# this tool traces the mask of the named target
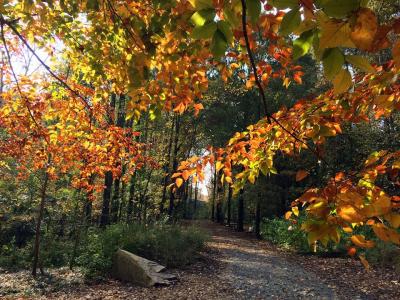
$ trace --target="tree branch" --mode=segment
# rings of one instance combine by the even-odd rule
[[[63,86],[73,94],[82,100],[82,101],[85,106],[89,111],[91,114],[91,107],[83,96],[73,89],[63,80],[53,72],[49,66],[40,58],[26,40],[19,32],[13,24],[13,22],[8,21],[4,19],[2,15],[0,15],[0,21],[2,25],[4,24],[8,26],[29,50],[33,55],[39,62],[48,72],[53,78],[54,78]]]

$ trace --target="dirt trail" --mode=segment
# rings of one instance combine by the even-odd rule
[[[340,299],[332,288],[321,282],[315,274],[306,270],[302,267],[290,261],[275,250],[267,248],[265,243],[261,243],[245,233],[237,233],[223,226],[218,226],[208,223],[203,223],[201,227],[204,227],[211,231],[213,236],[210,246],[219,250],[221,254],[220,260],[225,263],[225,268],[219,276],[224,282],[229,282],[232,287],[238,294],[239,298],[247,299]]]
[[[212,236],[208,249],[196,263],[182,270],[168,270],[172,273],[176,274],[179,280],[175,285],[164,287],[143,288],[112,280],[92,285],[87,285],[82,283],[72,284],[78,276],[70,273],[66,276],[55,270],[48,285],[49,279],[35,280],[26,272],[0,274],[0,300],[7,294],[7,290],[14,290],[7,299],[15,299],[21,296],[25,299],[153,299],[169,299],[173,300],[188,299],[207,300],[211,299],[226,300],[235,299],[372,299],[399,299],[400,291],[400,276],[391,270],[374,270],[367,273],[358,260],[353,259],[325,258],[313,256],[302,256],[279,250],[264,241],[258,241],[248,233],[239,233],[230,228],[207,221],[201,221],[194,223],[188,223],[206,229]],[[55,287],[66,279],[72,283],[64,285],[61,289]]]

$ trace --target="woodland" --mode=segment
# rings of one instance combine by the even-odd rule
[[[400,290],[400,0],[74,0],[0,0],[0,298],[89,299],[348,299],[356,295],[361,299],[397,299]],[[179,281],[171,286],[147,289],[116,281],[111,276],[114,253],[120,248],[159,263],[176,273]]]

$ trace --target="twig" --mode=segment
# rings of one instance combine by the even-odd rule
[[[1,14],[0,17],[0,21],[2,25],[4,24],[8,26],[22,42],[29,50],[35,57],[40,63],[48,72],[52,77],[56,79],[59,83],[72,93],[82,100],[84,104],[91,114],[91,107],[88,103],[86,99],[78,92],[71,88],[67,83],[54,73],[51,69],[36,53],[26,40],[19,32],[12,23],[12,22],[5,20]]]
[[[38,128],[41,132],[42,128],[41,127],[36,120],[30,108],[28,103],[29,103],[28,99],[24,96],[20,87],[18,79],[15,72],[11,61],[11,57],[9,51],[4,35],[4,27],[2,22],[1,27],[1,38],[4,45],[5,50],[7,57],[8,63],[10,67],[10,69],[16,83],[17,89],[22,99],[23,98],[24,99],[26,103],[26,107],[30,116],[34,123]]]

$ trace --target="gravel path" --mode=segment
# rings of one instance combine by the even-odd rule
[[[142,300],[152,299],[163,300],[177,300],[186,299],[195,300],[288,299],[355,299],[370,300],[381,299],[390,300],[399,299],[400,291],[400,275],[389,269],[378,269],[367,272],[356,259],[323,258],[316,256],[303,256],[278,249],[264,241],[259,241],[247,233],[238,233],[227,227],[206,221],[188,223],[208,230],[213,236],[208,248],[197,262],[183,269],[168,270],[179,278],[177,283],[170,286],[144,288],[110,279],[98,284],[88,285],[83,282],[81,274],[64,269],[47,270],[51,275],[43,276],[33,279],[28,271],[10,273],[0,269],[0,299],[55,299],[59,300],[84,299],[113,300],[117,299]]]
[[[210,228],[213,234],[213,241],[210,246],[218,248],[222,255],[221,260],[226,264],[226,268],[220,276],[224,281],[228,281],[236,291],[244,299],[339,299],[332,288],[321,282],[315,274],[306,270],[300,266],[292,263],[275,251],[264,247],[254,239],[250,239],[243,234],[236,233],[222,226],[216,227],[214,226]]]

